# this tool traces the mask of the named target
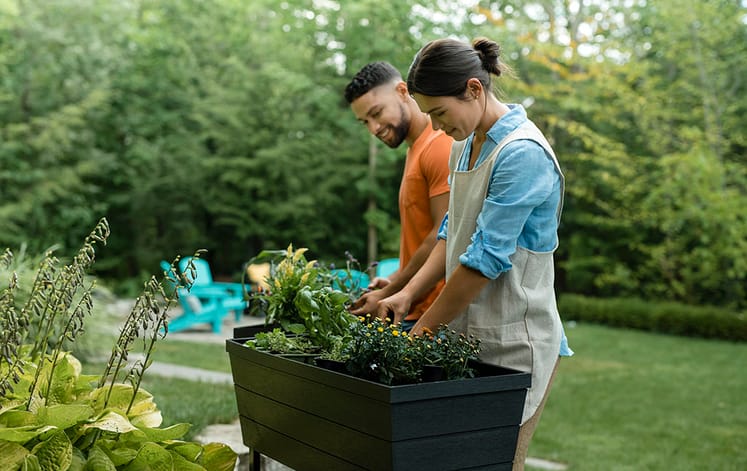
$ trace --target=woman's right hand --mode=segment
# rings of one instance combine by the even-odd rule
[[[408,313],[412,303],[411,298],[404,291],[400,291],[386,298],[385,298],[378,302],[377,317],[384,319],[388,318],[395,324],[401,322]]]

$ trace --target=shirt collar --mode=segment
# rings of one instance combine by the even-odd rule
[[[511,132],[527,121],[527,115],[523,106],[519,104],[507,104],[510,111],[496,121],[487,133],[487,137],[492,140],[495,144],[499,143]]]

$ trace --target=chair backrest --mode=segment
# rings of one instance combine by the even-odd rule
[[[213,284],[213,279],[209,263],[205,260],[199,258],[185,257],[179,261],[179,270],[183,273],[188,269],[188,265],[191,260],[195,270],[195,276],[193,286],[205,286]],[[189,275],[190,279],[191,275]]]
[[[339,282],[349,290],[352,289],[366,289],[370,281],[368,274],[357,270],[336,269],[331,272],[335,278],[331,286],[336,289],[341,289]]]
[[[400,262],[398,258],[387,258],[389,259],[384,259],[378,262],[378,264],[376,267],[376,276],[381,278],[387,277],[398,270]]]

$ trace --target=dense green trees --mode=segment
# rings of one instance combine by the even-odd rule
[[[113,231],[99,274],[122,279],[157,270],[158,260],[204,247],[217,273],[233,274],[260,249],[305,245],[324,260],[341,259],[345,249],[365,259],[367,223],[380,227],[382,253],[390,255],[396,231],[398,178],[405,149],[391,150],[379,145],[376,180],[368,179],[369,138],[342,100],[342,89],[357,68],[372,60],[387,59],[405,72],[414,53],[426,40],[450,34],[468,39],[481,34],[498,40],[517,76],[499,81],[506,101],[522,102],[551,139],[567,174],[568,187],[559,258],[559,290],[594,295],[633,295],[745,307],[747,274],[746,143],[747,9],[734,0],[632,2],[619,0],[466,2],[271,0],[185,0],[110,2],[95,0],[0,0],[0,246],[16,247],[25,241],[33,251],[55,244],[73,248],[102,215],[108,217]],[[369,196],[376,198],[377,211],[366,213]]]

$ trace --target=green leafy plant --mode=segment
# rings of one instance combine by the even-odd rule
[[[48,252],[40,264],[28,298],[16,309],[18,278],[12,274],[7,288],[0,292],[0,446],[0,470],[119,470],[164,469],[229,471],[235,466],[236,455],[228,446],[216,443],[204,445],[180,440],[189,430],[189,424],[179,424],[160,429],[161,415],[151,394],[141,388],[143,375],[151,363],[156,341],[166,335],[168,324],[167,312],[176,300],[164,291],[161,281],[154,276],[146,283],[123,327],[102,376],[84,375],[79,361],[63,347],[66,342],[73,342],[84,330],[84,321],[92,309],[92,283],[86,283],[85,272],[95,261],[95,244],[107,242],[109,227],[106,219],[102,219],[86,239],[81,249],[69,264],[61,266],[59,261]],[[129,365],[127,360],[137,343],[142,346],[143,359]],[[7,249],[0,259],[0,264],[8,267],[13,254]],[[28,326],[34,321],[41,326],[30,339]],[[191,280],[184,279],[184,287],[191,286]]]
[[[304,255],[306,248],[294,250],[291,243],[285,251],[263,251],[248,263],[259,263],[270,260],[271,265],[270,274],[267,280],[270,290],[256,293],[252,295],[265,303],[267,326],[276,323],[285,331],[301,335],[307,335],[312,342],[326,350],[330,349],[336,340],[347,333],[349,326],[356,318],[347,312],[347,307],[352,300],[351,295],[331,287],[332,276],[328,270],[315,261],[307,261]]]
[[[306,337],[293,334],[289,337],[281,328],[275,328],[270,332],[263,332],[257,333],[254,339],[248,340],[245,344],[249,347],[258,350],[266,351],[271,353],[288,354],[310,354],[319,353],[321,347],[315,345]]]

